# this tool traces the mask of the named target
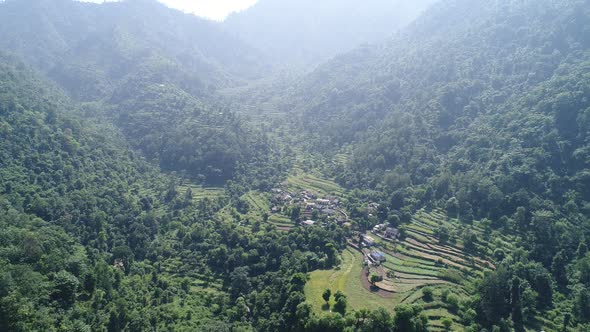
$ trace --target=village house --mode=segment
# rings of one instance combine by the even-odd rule
[[[375,244],[375,240],[371,237],[366,235],[363,235],[363,243],[364,245],[369,247],[374,245]]]
[[[371,202],[373,203],[369,203],[367,208],[367,212],[370,214],[376,213],[380,205],[377,203]]]
[[[330,202],[331,205],[338,206],[340,202],[339,199],[338,199],[334,197],[329,197],[331,198],[328,198]]]
[[[400,234],[399,230],[395,228],[391,227],[387,227],[385,233],[385,237],[389,239],[393,239],[394,240],[399,238]]]
[[[382,232],[387,226],[387,224],[379,224],[375,226],[374,226],[372,230],[373,234],[374,233]]]
[[[318,199],[315,201],[317,205],[326,206],[330,205],[330,200],[326,199]]]
[[[384,253],[380,252],[376,250],[372,250],[370,254],[372,259],[373,258],[376,261],[380,263],[386,261]]]
[[[312,200],[316,198],[316,196],[312,193],[306,190],[305,190],[300,193],[301,198],[305,201],[308,200]]]

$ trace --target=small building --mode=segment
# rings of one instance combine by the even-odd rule
[[[301,192],[300,195],[303,199],[308,200],[314,199],[317,197],[314,194],[306,190],[305,190]]]
[[[316,204],[324,206],[326,206],[330,204],[330,200],[326,199],[317,199],[316,202]]]
[[[340,202],[339,199],[335,198],[329,198],[330,202],[330,204],[337,206],[338,206]]]
[[[113,267],[122,271],[125,271],[125,263],[123,259],[119,258],[115,259],[115,260],[113,264]]]
[[[315,224],[316,222],[312,220],[306,220],[301,223],[304,226],[311,226]]]
[[[365,246],[373,246],[375,244],[375,240],[371,237],[366,235],[363,235],[363,241]]]
[[[385,233],[385,237],[391,239],[398,239],[400,235],[399,230],[395,228],[391,227],[387,227]]]
[[[374,226],[372,230],[374,234],[375,233],[380,232],[387,227],[387,224],[379,224],[375,226]]]
[[[384,262],[386,260],[385,258],[385,254],[376,250],[372,250],[370,254],[372,258],[376,261],[380,262]]]
[[[377,203],[376,203],[373,202],[368,204],[367,209],[368,213],[372,214],[373,213],[377,212],[378,209],[380,205]]]

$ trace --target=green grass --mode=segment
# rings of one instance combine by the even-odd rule
[[[310,279],[305,287],[305,292],[307,300],[312,306],[316,312],[322,312],[325,303],[321,296],[325,289],[330,288],[333,294],[339,290],[344,293],[347,297],[349,307],[356,310],[364,308],[367,309],[374,309],[379,307],[383,307],[391,311],[393,310],[394,299],[386,299],[365,289],[361,283],[360,275],[362,270],[362,264],[363,258],[361,253],[351,249],[346,249],[342,254],[342,264],[337,268],[329,270],[321,270],[310,273]],[[331,305],[333,305],[333,296],[331,300]]]
[[[411,230],[415,230],[429,235],[433,235],[434,233],[435,232],[431,229],[426,227],[428,227],[427,223],[422,225],[419,223],[414,222],[407,227]]]
[[[386,262],[382,263],[383,268],[394,271],[399,276],[391,280],[396,293],[392,293],[385,298],[363,288],[361,277],[362,265],[362,254],[349,248],[342,253],[343,262],[339,268],[312,272],[311,277],[305,289],[307,300],[318,313],[326,309],[321,295],[326,288],[330,288],[334,294],[338,289],[347,295],[350,308],[357,310],[363,308],[372,309],[383,307],[392,312],[398,303],[415,303],[426,307],[424,313],[430,317],[429,331],[443,331],[441,318],[446,317],[453,319],[452,331],[462,331],[464,327],[460,323],[459,318],[448,310],[443,303],[425,303],[422,298],[422,288],[427,285],[436,290],[436,296],[440,297],[442,290],[446,288],[461,296],[467,296],[469,285],[473,278],[483,273],[487,268],[480,266],[471,266],[469,255],[463,251],[459,236],[456,244],[450,245],[440,244],[433,232],[442,225],[446,227],[453,233],[469,228],[477,235],[483,246],[492,245],[483,240],[484,228],[475,220],[474,227],[461,223],[455,219],[448,218],[442,210],[429,211],[421,210],[416,213],[408,227],[407,240],[396,244],[374,236],[376,247],[386,251],[390,250],[398,252],[402,256],[386,254]],[[327,194],[331,191],[343,189],[331,185],[329,181],[320,180],[299,170],[289,177],[288,184],[294,188],[311,190],[319,194]],[[436,265],[439,258],[454,262],[457,266],[450,263],[446,267]],[[510,242],[508,237],[503,236],[497,241],[501,244]],[[419,243],[413,245],[406,241],[413,239]],[[442,281],[446,282],[443,284],[432,284]],[[480,259],[487,260],[486,256]]]
[[[414,232],[410,228],[408,232],[407,231],[407,236],[415,239],[420,242],[425,244],[429,243],[433,243],[429,239],[422,235]]]
[[[417,267],[421,266],[434,267],[435,263],[431,261],[418,259],[416,258],[408,257],[408,259],[402,259],[386,254],[385,253],[386,261],[396,265],[400,265],[410,267]]]

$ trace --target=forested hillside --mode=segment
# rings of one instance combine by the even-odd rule
[[[472,211],[474,216],[498,219],[505,214],[511,215],[522,201],[506,196],[524,190],[535,196],[558,201],[570,189],[576,191],[582,205],[586,194],[572,181],[585,171],[583,113],[587,107],[587,89],[588,10],[586,1],[532,2],[520,3],[444,1],[437,5],[402,34],[381,48],[364,48],[338,58],[319,69],[294,89],[293,97],[286,106],[302,112],[301,125],[307,131],[320,133],[320,141],[315,146],[327,151],[352,143],[354,150],[350,163],[338,173],[341,180],[351,186],[369,186],[397,196],[390,199],[396,209],[406,205],[403,200],[414,195],[404,188],[421,186],[417,205],[456,196],[463,212]],[[548,187],[554,181],[561,183],[561,192]]]
[[[54,80],[78,101],[93,102],[87,114],[106,118],[119,127],[132,145],[167,171],[178,171],[203,183],[223,185],[226,181],[237,177],[239,167],[248,171],[249,185],[270,187],[269,183],[284,170],[283,164],[288,164],[282,152],[262,133],[249,127],[230,110],[212,106],[206,99],[215,99],[214,92],[219,87],[236,84],[245,77],[256,74],[263,66],[252,49],[222,31],[216,24],[168,8],[154,0],[126,1],[101,5],[62,0],[11,0],[0,4],[1,35],[0,46],[23,57]]]
[[[318,319],[304,306],[298,307],[304,300],[303,289],[308,271],[334,265],[335,253],[344,246],[343,230],[298,229],[286,234],[272,229],[253,231],[233,221],[224,221],[215,214],[228,203],[226,198],[193,201],[191,190],[180,194],[177,178],[164,176],[130,150],[115,130],[77,117],[78,110],[59,90],[13,58],[2,55],[0,59],[0,182],[0,331],[147,331],[151,330],[194,331],[250,331],[253,326],[262,331],[276,331],[285,326],[296,328]]]

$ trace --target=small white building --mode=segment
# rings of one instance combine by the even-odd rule
[[[301,224],[305,226],[311,226],[315,224],[316,222],[317,221],[310,220],[306,220],[301,223]]]

